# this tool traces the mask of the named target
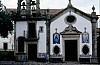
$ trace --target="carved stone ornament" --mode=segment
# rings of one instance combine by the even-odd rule
[[[76,27],[71,26],[73,25],[68,25],[70,26],[66,27],[64,31],[60,33],[63,35],[68,34],[77,34],[75,35],[82,33],[76,29]]]

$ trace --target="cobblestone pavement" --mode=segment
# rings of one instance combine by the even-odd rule
[[[49,63],[37,62],[20,62],[8,61],[10,62],[6,61],[0,61],[0,65],[100,65],[100,64],[81,64],[77,62],[72,62],[60,63]]]

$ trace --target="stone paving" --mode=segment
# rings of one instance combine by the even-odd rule
[[[77,62],[72,62],[60,63],[49,63],[37,62],[20,62],[8,61],[10,62],[6,61],[0,61],[0,65],[100,65],[100,64],[81,64]]]

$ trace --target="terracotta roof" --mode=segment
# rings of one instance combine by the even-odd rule
[[[49,14],[50,14],[54,15],[63,10],[64,9],[49,9]],[[42,13],[47,9],[41,9],[40,12]]]
[[[66,10],[69,9],[68,7],[64,9],[49,9],[49,14],[53,16],[54,17],[55,17],[62,13]],[[90,17],[90,14],[85,13],[82,11],[74,7],[71,8],[74,9],[77,13],[77,11],[85,15],[86,16]],[[12,12],[10,11],[17,13],[17,9],[7,9],[8,12]],[[45,10],[48,10],[46,9],[40,9],[41,14],[44,14]],[[25,15],[26,14],[26,10],[21,10],[24,11],[20,14]]]
[[[96,28],[98,34],[100,32],[100,28]]]
[[[49,9],[49,14],[54,15],[63,10],[64,9]],[[8,12],[14,11],[13,12],[17,13],[17,9],[7,9]],[[44,14],[44,11],[47,9],[42,9],[40,10],[41,14]],[[23,9],[23,11],[24,11],[24,10]]]
[[[14,11],[12,12],[17,12],[17,9],[7,9],[8,12]]]

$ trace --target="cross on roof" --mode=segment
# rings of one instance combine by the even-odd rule
[[[1,4],[1,0],[0,0],[0,4]]]
[[[93,12],[94,12],[95,9],[94,4],[92,8]]]
[[[56,31],[57,34],[57,28],[55,29]]]
[[[72,7],[71,0],[69,0],[69,2],[68,6],[71,7]]]
[[[86,33],[86,26],[84,29]]]

